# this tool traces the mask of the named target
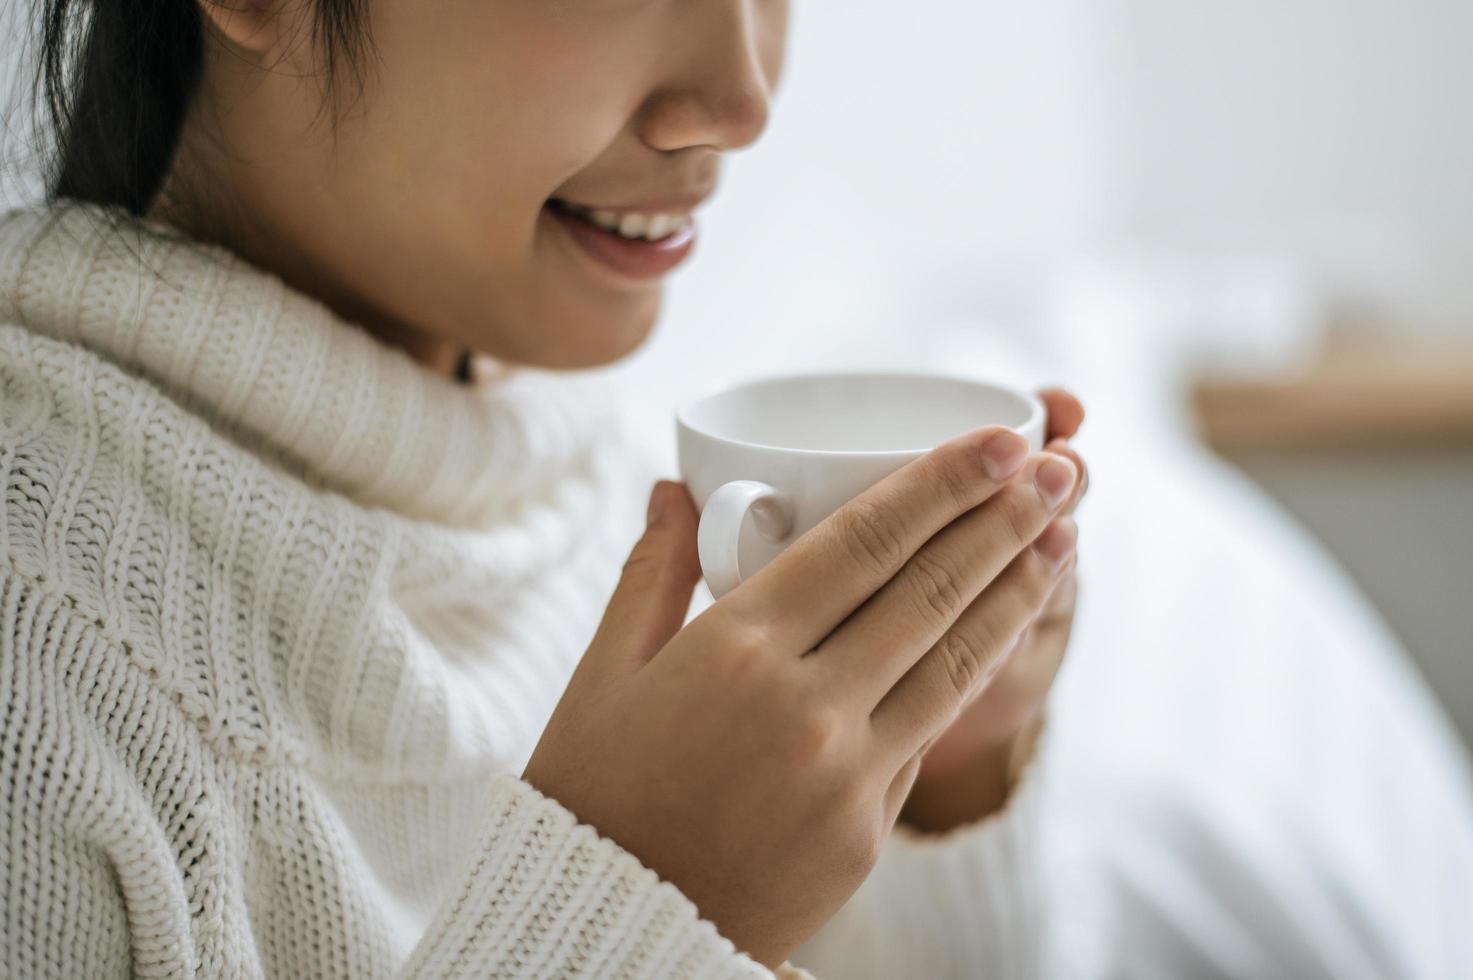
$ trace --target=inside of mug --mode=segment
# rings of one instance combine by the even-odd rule
[[[967,431],[995,423],[1018,428],[1027,422],[1034,408],[1029,401],[1009,391],[978,381],[940,376],[877,373],[796,376],[761,380],[710,396],[692,405],[683,416],[687,426],[725,439],[785,449],[857,452],[896,452],[926,450]]]

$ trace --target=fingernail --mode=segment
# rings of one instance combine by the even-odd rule
[[[663,483],[657,483],[652,491],[647,511],[647,527],[655,524],[660,518],[664,510],[667,495],[663,491]]]
[[[1004,430],[995,434],[982,444],[980,451],[984,466],[990,478],[996,481],[1005,479],[1018,471],[1027,459],[1029,448],[1027,441],[1019,434],[1011,430]]]
[[[1065,457],[1049,454],[1038,466],[1035,473],[1035,483],[1042,497],[1051,510],[1059,506],[1073,487],[1077,474],[1073,463]]]
[[[1033,547],[1054,572],[1058,571],[1074,550],[1077,542],[1077,523],[1071,518],[1066,516],[1057,519],[1049,524],[1034,542]]]

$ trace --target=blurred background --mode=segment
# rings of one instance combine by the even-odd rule
[[[696,260],[675,277],[660,329],[636,355],[612,369],[629,380],[631,416],[675,473],[670,408],[682,400],[751,374],[818,367],[926,367],[1076,391],[1090,413],[1078,443],[1096,475],[1124,484],[1174,476],[1109,468],[1113,439],[1180,461],[1251,503],[1280,536],[1311,535],[1400,639],[1464,733],[1473,740],[1473,103],[1473,5],[1466,0],[1249,0],[1210,4],[1160,0],[1045,0],[1011,3],[796,0],[788,70],[770,128],[757,151],[737,156],[705,218]],[[18,4],[0,0],[7,38]],[[26,183],[9,180],[7,197],[26,195]]]
[[[1177,460],[1254,504],[1264,522],[1287,518],[1279,536],[1311,535],[1403,643],[1468,740],[1473,740],[1473,277],[1473,8],[1466,0],[1256,0],[1211,4],[1155,0],[1048,0],[1027,4],[951,2],[904,7],[880,0],[796,2],[787,76],[760,147],[731,161],[693,262],[676,276],[659,332],[620,371],[630,374],[638,423],[652,433],[674,474],[671,404],[754,373],[834,366],[925,366],[1032,384],[1066,384],[1085,401],[1090,417],[1077,441],[1098,479],[1108,470],[1109,432]],[[1115,482],[1160,479],[1161,474],[1114,471]],[[1082,538],[1090,535],[1087,501],[1080,514]]]

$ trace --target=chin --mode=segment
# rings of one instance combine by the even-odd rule
[[[659,298],[646,309],[616,313],[602,311],[595,317],[580,317],[575,321],[563,320],[558,329],[528,336],[526,349],[508,353],[505,357],[530,367],[561,370],[591,369],[610,365],[628,356],[640,348],[653,333],[658,318]]]

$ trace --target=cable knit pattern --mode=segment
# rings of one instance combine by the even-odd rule
[[[240,257],[106,208],[65,202],[14,209],[0,218],[0,780],[0,972],[15,977],[772,977],[732,946],[679,890],[518,777],[593,632],[641,524],[653,467],[629,438],[605,374],[509,368],[475,389],[441,378]],[[877,872],[804,954],[855,975],[856,932],[917,963],[963,949],[935,923],[985,937],[963,956],[971,973],[1007,957],[1027,890],[1019,849],[1029,814],[1016,806],[987,825],[938,840],[893,835]],[[779,975],[810,975],[786,963]]]
[[[442,380],[226,250],[182,241],[88,205],[12,210],[0,227],[0,699],[1,802],[0,916],[7,976],[370,977],[405,969],[408,976],[768,976],[768,971],[735,950],[679,891],[511,774],[520,771],[595,625],[642,519],[643,494],[606,385],[594,374],[513,371],[477,390]]]

